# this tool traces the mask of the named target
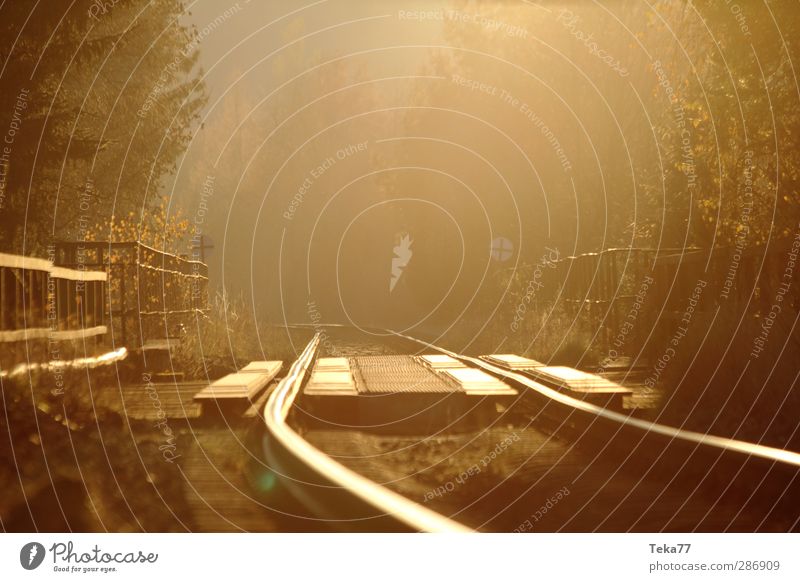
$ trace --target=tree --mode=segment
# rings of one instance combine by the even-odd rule
[[[671,190],[671,202],[684,209],[682,217],[689,244],[705,247],[734,245],[746,236],[748,245],[761,245],[771,238],[788,236],[796,227],[800,157],[796,147],[800,118],[796,105],[799,94],[791,63],[797,60],[793,42],[800,24],[789,2],[776,2],[760,9],[749,6],[743,14],[738,6],[706,0],[692,3],[658,2],[657,23],[676,32],[671,45],[658,47],[658,67],[654,68],[653,95],[666,105],[656,110],[655,131],[667,156],[666,180]],[[661,176],[652,175],[649,187],[654,191]],[[670,87],[672,101],[664,101],[664,89]]]
[[[15,127],[14,139],[3,161],[3,206],[0,210],[0,249],[30,254],[39,253],[52,239],[83,240],[88,232],[132,212],[142,222],[149,221],[151,207],[159,205],[162,181],[174,167],[189,137],[191,127],[205,98],[203,86],[199,84],[193,31],[179,21],[185,3],[179,0],[151,3],[144,0],[101,5],[84,0],[73,3],[61,0],[45,3],[21,2],[5,3],[0,10],[0,53],[3,69],[0,73],[1,128]]]

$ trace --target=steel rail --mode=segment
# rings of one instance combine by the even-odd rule
[[[580,411],[615,422],[624,426],[633,427],[649,433],[657,434],[681,441],[704,445],[718,449],[738,452],[755,457],[790,465],[800,467],[800,453],[739,440],[686,430],[631,417],[584,401],[573,398],[554,389],[545,386],[524,375],[496,366],[480,359],[462,355],[419,339],[391,330],[385,330],[397,336],[425,346],[465,362],[470,363],[487,371],[515,381],[554,401]]]
[[[313,361],[320,342],[320,334],[317,333],[272,393],[265,404],[264,421],[272,442],[277,444],[294,459],[340,490],[345,491],[394,520],[413,530],[428,532],[468,532],[472,530],[414,502],[350,470],[310,444],[287,424],[287,417]]]

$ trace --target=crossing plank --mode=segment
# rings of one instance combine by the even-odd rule
[[[418,356],[419,361],[430,368],[434,370],[454,368],[462,368],[466,367],[462,362],[448,355],[442,354],[433,354],[429,355]]]
[[[543,381],[551,383],[576,392],[599,394],[631,394],[632,390],[624,387],[603,377],[564,366],[544,366],[529,370],[532,376]]]
[[[450,377],[461,385],[464,392],[468,395],[478,396],[491,395],[516,395],[517,391],[493,376],[479,369],[462,367],[443,370],[442,373]]]
[[[314,367],[309,381],[304,390],[304,394],[311,395],[322,395],[353,396],[358,394],[348,358],[342,357],[319,358]]]
[[[525,370],[535,368],[543,367],[546,365],[538,361],[513,354],[493,354],[479,357],[483,360],[510,370]]]
[[[231,401],[240,400],[251,400],[272,381],[279,372],[283,365],[283,361],[273,361],[269,362],[259,362],[263,371],[242,371],[230,374],[213,382],[194,396],[194,400],[200,402],[204,401],[225,400]]]

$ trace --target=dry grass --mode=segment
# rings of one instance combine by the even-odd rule
[[[797,356],[800,350],[800,331],[792,327],[799,314],[787,305],[772,328],[764,350],[756,357],[751,356],[755,339],[762,331],[762,318],[748,314],[743,317],[733,312],[721,312],[711,327],[710,314],[705,317],[710,321],[697,321],[697,328],[704,331],[686,337],[675,359],[665,371],[664,383],[669,391],[663,417],[669,424],[682,425],[694,430],[738,438],[800,451],[800,392],[796,389],[800,365]]]
[[[258,325],[253,309],[247,305],[243,298],[232,299],[224,294],[217,294],[212,302],[209,315],[204,318],[198,318],[196,324],[189,328],[173,358],[173,366],[190,378],[217,378],[237,370],[253,360],[282,360],[290,363],[296,356],[289,333],[283,328]],[[305,344],[293,342],[301,351]]]

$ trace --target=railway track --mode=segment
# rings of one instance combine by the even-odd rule
[[[265,406],[264,421],[270,437],[265,445],[267,460],[283,474],[291,491],[319,514],[348,527],[388,530],[405,529],[415,531],[446,532],[466,532],[468,528],[385,488],[352,471],[311,445],[289,426],[286,419],[317,352],[321,336],[317,333],[284,378],[272,393]],[[361,517],[349,518],[339,517],[343,513]]]
[[[427,499],[437,481],[430,483],[425,495],[381,474],[374,466],[384,461],[379,452],[370,462],[359,463],[345,445],[331,444],[337,437],[302,435],[287,422],[320,350],[320,337],[317,333],[268,399],[264,412],[266,457],[293,495],[322,519],[329,520],[336,528],[375,531],[421,531],[522,530],[539,498],[548,500],[547,491],[570,490],[576,492],[569,507],[551,511],[540,525],[548,530],[680,530],[757,529],[778,530],[797,529],[796,509],[788,515],[785,509],[797,492],[796,477],[800,468],[800,454],[743,441],[698,433],[643,420],[572,397],[518,373],[477,358],[462,355],[400,333],[392,336],[420,347],[423,352],[445,354],[475,369],[480,369],[520,389],[529,421],[518,430],[538,434],[538,425],[548,425],[537,451],[547,450],[551,437],[565,444],[556,452],[551,451],[553,467],[532,475],[514,469],[496,477],[497,484],[487,484],[483,474],[479,492],[464,499]],[[398,456],[392,451],[383,465],[390,465]],[[659,504],[671,508],[658,518]],[[514,463],[530,462],[530,458],[514,457]],[[454,445],[455,456],[467,445]],[[511,486],[507,482],[514,479],[522,482]],[[774,517],[782,512],[784,519]]]

